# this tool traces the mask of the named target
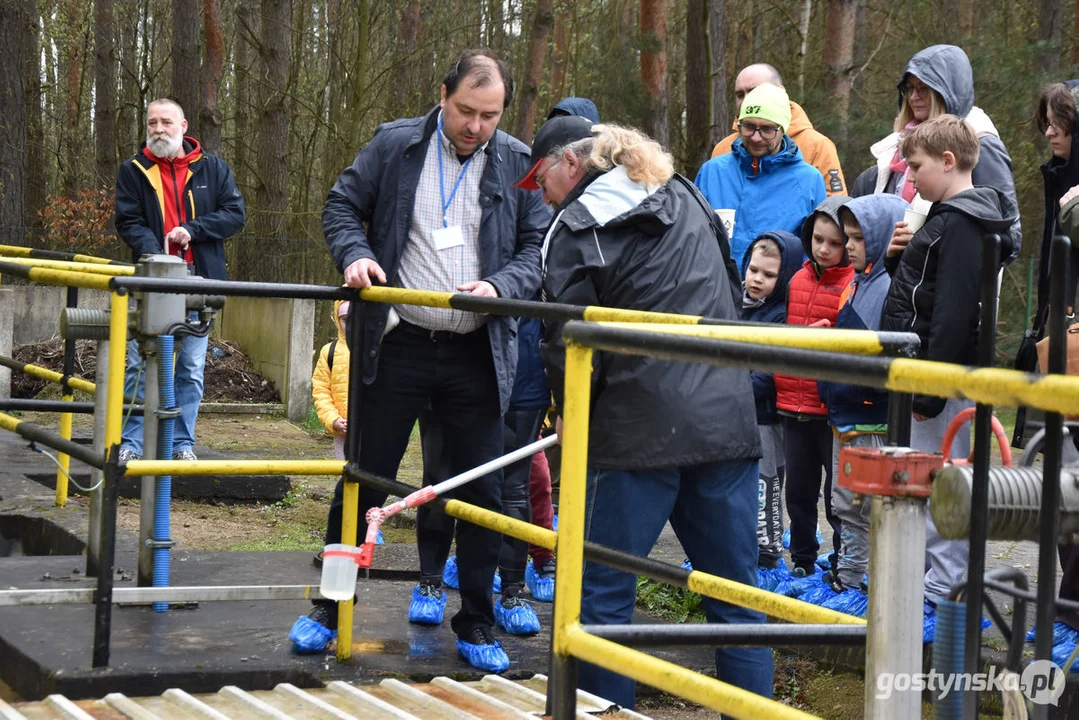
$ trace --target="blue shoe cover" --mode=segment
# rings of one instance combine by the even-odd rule
[[[824,553],[819,555],[816,561],[816,566],[825,571],[829,571],[832,569],[831,564],[831,553]]]
[[[823,582],[819,582],[808,587],[805,593],[798,597],[801,601],[816,605],[823,606],[825,602],[835,599],[839,594],[828,584]]]
[[[823,585],[823,573],[817,572],[812,575],[801,577],[792,576],[780,582],[774,590],[775,593],[791,597],[800,598],[808,591],[817,586]]]
[[[791,534],[790,528],[787,528],[784,532],[782,536],[782,545],[784,548],[789,550],[790,546]]]
[[[375,545],[384,545],[385,543],[384,537],[382,532],[383,531],[379,530],[376,537]]]
[[[557,513],[553,515],[552,520],[552,531],[553,531],[557,532],[558,528],[558,515]]]
[[[447,594],[439,588],[440,597],[438,599],[425,595],[421,591],[421,586],[417,585],[413,590],[409,610],[409,622],[424,625],[438,625],[443,622],[444,612],[447,600]]]
[[[757,584],[758,588],[773,592],[779,584],[784,581],[790,579],[790,573],[784,561],[780,558],[778,566],[774,568],[757,568]]]
[[[534,563],[530,561],[526,567],[525,576],[526,584],[534,599],[543,602],[553,602],[555,583],[554,578],[546,578],[539,575],[534,568]]]
[[[821,607],[828,609],[863,618],[866,616],[868,608],[868,596],[855,588],[850,588],[821,603]]]
[[[932,643],[935,637],[936,613],[936,605],[927,600],[923,600],[923,644]],[[991,626],[991,621],[987,618],[981,617],[980,628],[983,632]]]
[[[459,654],[473,667],[484,671],[498,673],[505,671],[510,667],[510,661],[500,642],[496,641],[492,644],[478,645],[456,639],[456,646]]]
[[[533,635],[539,633],[541,629],[538,615],[526,602],[518,600],[516,606],[506,609],[503,604],[503,599],[499,598],[494,605],[495,624],[511,635]]]
[[[444,568],[442,579],[443,586],[453,589],[459,589],[459,580],[457,562],[455,556],[450,556],[448,559]]]
[[[1053,624],[1053,646],[1067,643],[1073,646],[1079,643],[1079,631],[1062,622],[1058,621]],[[1025,638],[1025,642],[1034,642],[1035,638],[1036,628],[1032,628],[1027,634]]]
[[[492,594],[501,594],[502,590],[502,586],[500,574],[496,571],[493,577],[492,586]]]
[[[1055,645],[1052,649],[1051,658],[1054,663],[1059,667],[1064,668],[1076,646],[1076,642],[1063,642]],[[1079,672],[1079,660],[1075,660],[1070,669],[1066,669],[1066,672],[1072,673]]]
[[[332,631],[304,614],[295,622],[289,633],[288,637],[293,643],[293,651],[302,654],[317,653],[323,651],[331,640],[336,637],[336,631]]]
[[[681,569],[688,571],[692,571],[693,569],[690,559],[686,558],[681,565]]]

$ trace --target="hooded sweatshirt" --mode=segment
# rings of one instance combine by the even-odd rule
[[[705,163],[698,173],[695,183],[714,209],[736,209],[734,231],[731,240],[731,256],[740,263],[749,244],[763,233],[776,230],[798,233],[805,219],[826,196],[825,185],[820,173],[804,161],[800,151],[792,139],[785,135],[777,153],[756,159],[745,149],[741,137],[734,142],[731,153],[713,158]]]
[[[578,97],[566,97],[559,101],[551,110],[548,115],[547,119],[563,114],[571,116],[576,116],[586,118],[596,124],[600,123],[600,116],[597,108],[594,102],[588,98]]]
[[[967,120],[978,134],[980,150],[979,160],[972,173],[973,184],[996,188],[1007,195],[1013,206],[1018,208],[1011,159],[992,121],[984,111],[974,105],[973,71],[968,57],[962,49],[953,45],[934,45],[915,54],[907,65],[896,87],[901,88],[912,74],[942,97],[947,112]],[[894,132],[869,148],[878,163],[874,192],[899,193],[904,176],[889,170],[898,145],[900,132]],[[1014,253],[1006,259],[1009,263],[1020,253],[1022,238],[1018,214],[1013,225],[1006,229],[1011,238],[1005,242]],[[920,212],[927,213],[930,203],[916,194],[911,206]],[[904,98],[900,89],[897,107],[902,108]]]
[[[833,196],[824,200],[806,220],[801,232],[802,248],[808,258],[791,280],[787,310],[787,325],[809,326],[822,320],[835,325],[842,295],[853,278],[854,272],[845,249],[841,260],[834,266],[822,270],[812,258],[812,235],[817,216],[826,216],[842,228],[838,212],[850,200],[847,196]],[[825,416],[828,412],[820,398],[815,380],[785,375],[776,375],[777,409],[791,415]]]
[[[876,194],[854,199],[844,206],[861,229],[865,244],[866,268],[856,274],[841,298],[841,305],[835,324],[837,328],[857,330],[880,330],[882,310],[891,282],[884,263],[887,248],[896,223],[901,221],[910,204],[896,195]],[[853,385],[820,381],[818,385],[822,401],[827,405],[829,422],[845,441],[851,434],[863,432],[882,432],[887,421],[887,392]]]
[[[765,233],[754,241],[747,249],[742,261],[742,279],[744,288],[746,274],[753,250],[760,238],[770,238],[776,242],[781,253],[779,273],[772,293],[757,303],[744,296],[741,319],[753,322],[785,324],[787,312],[787,301],[790,280],[802,266],[803,249],[799,238],[791,233],[779,231]],[[752,371],[751,376],[755,399],[758,425],[772,425],[779,421],[776,406],[776,394],[774,378],[771,373]]]
[[[981,262],[984,234],[993,232],[1002,234],[1001,263],[1014,251],[1005,232],[1018,216],[1017,208],[1007,195],[992,187],[974,187],[932,205],[926,223],[913,237],[900,256],[885,259],[885,263],[892,280],[884,306],[880,329],[886,331],[915,332],[921,340],[919,359],[970,365],[976,364],[981,284]],[[945,398],[914,396],[914,412],[927,417],[936,417],[944,408]]]
[[[1049,273],[1050,250],[1053,236],[1059,233],[1068,235],[1078,242],[1075,214],[1078,202],[1074,199],[1064,208],[1060,208],[1059,201],[1070,188],[1079,184],[1079,113],[1077,113],[1071,133],[1072,150],[1068,160],[1054,156],[1041,167],[1044,183],[1045,211],[1042,245],[1039,260],[1038,293],[1038,310],[1035,323],[1044,323],[1045,312],[1049,299]],[[1063,83],[1070,88],[1073,99],[1079,108],[1079,80],[1070,80]],[[1072,251],[1072,279],[1079,277],[1077,263],[1079,253]],[[1045,328],[1036,326],[1037,336],[1041,337]]]
[[[827,195],[847,194],[845,181],[835,144],[828,137],[816,130],[804,110],[798,103],[790,101],[791,121],[787,133],[799,148],[805,161],[816,168],[824,178]],[[731,152],[733,144],[739,137],[736,120],[731,126],[735,131],[717,143],[711,154],[713,158]]]

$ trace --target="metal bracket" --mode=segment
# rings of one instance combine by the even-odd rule
[[[929,497],[933,475],[944,467],[943,456],[939,453],[928,453],[900,447],[843,447],[840,453],[839,485],[859,494],[904,497]]]
[[[182,413],[182,408],[169,408],[165,409],[159,408],[155,412],[155,416],[161,419],[175,419],[181,417]]]
[[[147,539],[144,544],[147,547],[154,549],[170,549],[176,546],[176,542],[170,539],[162,540]]]

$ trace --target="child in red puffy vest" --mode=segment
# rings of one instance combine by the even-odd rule
[[[831,563],[834,568],[840,541],[840,520],[834,515],[831,503],[833,435],[827,423],[827,409],[819,397],[816,380],[776,374],[777,409],[784,418],[786,481],[785,496],[791,531],[790,549],[794,568],[791,575],[802,577],[813,574],[819,546],[815,536],[818,520],[817,505],[823,473],[826,515],[833,532]],[[803,247],[809,258],[790,281],[787,312],[787,325],[829,327],[835,323],[842,293],[853,279],[854,271],[847,254],[843,232],[838,215],[839,209],[849,201],[849,197],[836,195],[825,199],[806,220],[802,230]]]

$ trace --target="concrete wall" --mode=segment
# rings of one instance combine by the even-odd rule
[[[13,345],[33,344],[59,336],[59,315],[66,302],[66,288],[56,286],[34,285],[15,285],[10,287],[14,291],[13,314]],[[79,288],[78,303],[80,308],[109,309],[110,295],[106,292]]]
[[[230,297],[217,322],[215,334],[240,346],[256,368],[279,389],[288,418],[302,420],[311,408],[311,376],[313,368],[313,344],[315,301],[306,300]],[[0,299],[0,354],[10,355],[12,345],[32,344],[59,336],[59,312],[65,303],[66,288],[52,286],[18,285],[3,289]],[[80,289],[78,306],[99,309],[108,309],[109,293]],[[0,368],[0,399],[10,392],[10,371]]]
[[[311,408],[311,378],[313,367],[313,341],[315,304],[313,300],[229,297],[218,322],[218,331],[221,337],[242,347],[254,366],[279,389],[288,418],[301,421]]]

